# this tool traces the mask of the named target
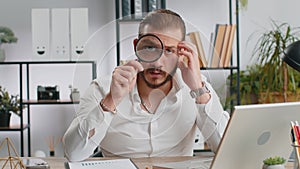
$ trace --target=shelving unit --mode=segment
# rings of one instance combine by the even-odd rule
[[[240,57],[239,40],[239,11],[238,13],[239,7],[239,0],[229,0],[229,23],[232,24],[233,22],[233,20],[235,20],[236,28],[236,67],[232,66],[230,70],[230,76],[231,74],[232,75],[234,70],[238,71],[237,72],[237,80],[236,78],[237,83],[236,85],[236,89],[239,89],[240,87],[240,77],[239,79],[240,73]],[[239,105],[240,105],[240,92],[239,90],[235,90],[237,91],[237,100],[236,104]],[[230,89],[232,86],[232,81],[233,81],[232,77],[231,75],[230,83]],[[233,7],[232,2],[235,2],[235,10],[233,10]],[[234,104],[232,100],[231,102],[231,106],[235,105]],[[231,95],[233,92],[231,88],[230,93]],[[233,63],[232,58],[231,56],[231,64]],[[231,109],[231,113],[233,110],[234,109]],[[236,16],[235,17],[235,18],[232,17]]]
[[[206,67],[200,68],[203,70],[226,70],[230,71],[230,75],[231,75],[236,71],[237,73],[237,80],[236,78],[237,83],[236,88],[239,89],[240,79],[239,80],[240,68],[240,62],[239,57],[240,59],[239,52],[239,14],[236,9],[239,9],[239,0],[228,0],[229,16],[229,24],[233,24],[233,21],[235,21],[236,27],[236,45],[235,43],[236,49],[236,63],[234,66],[233,61],[233,57],[231,57],[231,66],[229,67],[216,68]],[[117,65],[120,65],[120,52],[120,24],[123,23],[134,22],[138,22],[143,18],[138,18],[122,17],[120,13],[120,5],[122,0],[116,0],[115,2],[116,22],[116,49],[117,61]],[[233,107],[235,104],[238,105],[240,104],[240,93],[238,89],[237,91],[236,96],[236,102],[231,101],[230,106],[231,104],[231,112],[233,111]],[[230,81],[230,95],[234,94],[233,93],[232,88],[233,84],[233,80],[232,76],[231,76]],[[159,0],[161,8],[166,8],[166,1],[164,0]],[[233,5],[233,1],[235,5],[234,7]]]
[[[96,63],[93,61],[31,61],[25,62],[0,62],[0,66],[3,65],[18,65],[19,73],[19,94],[21,99],[20,100],[20,107],[22,107],[26,104],[27,114],[27,120],[25,123],[24,117],[24,113],[23,109],[21,109],[20,114],[20,125],[14,125],[7,128],[0,128],[0,132],[5,131],[16,131],[20,132],[20,143],[21,151],[20,155],[24,157],[24,131],[27,130],[28,154],[28,156],[31,156],[31,138],[30,123],[31,125],[30,116],[30,106],[33,105],[51,105],[74,104],[78,104],[79,102],[80,101],[62,100],[30,100],[30,85],[29,81],[30,77],[30,65],[48,65],[75,64],[87,64],[91,66],[91,69],[92,79],[96,78]],[[26,77],[24,79],[23,76],[23,66],[25,66],[25,73]],[[24,100],[23,93],[25,91],[27,94],[27,98],[25,99]],[[26,87],[25,90],[23,85],[24,81],[26,83]]]

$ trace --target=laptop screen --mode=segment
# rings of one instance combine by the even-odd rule
[[[254,169],[262,168],[263,160],[269,157],[277,156],[281,156],[288,159],[293,149],[291,145],[292,143],[290,135],[291,131],[291,121],[300,121],[300,102],[290,102],[286,103],[259,104],[251,105],[244,105],[236,106],[228,124],[216,154],[211,165],[211,169]]]

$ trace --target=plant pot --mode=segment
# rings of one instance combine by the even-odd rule
[[[0,127],[9,127],[10,125],[10,121],[11,113],[1,113],[0,111]]]
[[[0,62],[4,62],[6,58],[5,54],[5,50],[4,49],[0,49]]]
[[[285,166],[283,164],[273,165],[266,165],[264,164],[262,169],[285,169]]]
[[[257,94],[253,93],[249,94],[246,96],[245,94],[241,99],[241,104],[257,104],[259,100]]]
[[[279,103],[284,102],[284,100],[283,93],[277,92],[270,92],[269,94],[265,93],[260,93],[259,96],[259,103]],[[298,93],[299,92],[294,93],[290,92],[287,92],[287,102],[291,102],[300,101],[300,97]]]

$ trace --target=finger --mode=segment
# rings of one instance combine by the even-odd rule
[[[117,67],[114,71],[114,74],[113,75],[117,82],[118,80],[119,82],[119,78],[122,84],[126,83],[127,84],[131,82],[133,78],[134,79],[137,75],[137,74],[135,70],[132,66],[121,66]]]
[[[178,62],[181,66],[188,67],[189,61],[188,57],[182,54],[181,55],[179,51],[178,55],[179,57]],[[180,50],[185,50],[183,48]]]
[[[180,69],[187,68],[188,67],[188,63],[189,61],[187,57],[183,55],[179,55],[178,64],[178,65]]]
[[[194,60],[194,58],[193,54],[194,56],[193,52],[190,51],[186,49],[182,48],[181,48],[178,53],[179,56],[184,56],[183,59],[183,60],[187,66],[189,63],[190,62]]]
[[[193,43],[184,41],[181,42],[179,42],[178,47],[179,50],[180,48],[179,53],[186,55],[188,55],[189,53],[193,54],[188,56],[198,56],[198,52],[196,47]]]
[[[181,50],[183,51],[179,51],[178,54],[181,55],[188,57],[186,58],[189,59],[193,59],[194,53],[190,51],[186,50]]]
[[[122,87],[126,87],[126,89],[128,85],[129,87],[129,82],[128,78],[127,78],[123,76],[118,73],[118,74],[113,75],[112,83],[116,86],[124,88]]]
[[[141,63],[136,60],[131,60],[127,62],[124,66],[131,66],[135,69],[136,73],[143,71],[144,69]]]
[[[121,72],[120,70],[131,72],[128,74],[132,74],[134,77],[138,72],[143,70],[143,66],[138,62],[134,60],[129,60],[131,61],[126,61],[128,62],[124,63],[120,66],[116,67],[114,71],[112,72],[115,73],[116,73],[117,70],[119,74]],[[124,73],[123,75],[125,75]]]
[[[182,41],[178,43],[178,47],[180,48],[183,48],[188,51],[197,51],[196,45],[190,42],[186,41]]]
[[[198,52],[196,46],[194,44],[184,41],[183,41],[178,44],[178,48],[181,49],[178,53],[179,55],[183,55],[187,57],[188,59],[188,65],[192,62],[197,62],[198,60]]]

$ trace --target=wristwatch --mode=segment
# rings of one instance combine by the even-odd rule
[[[204,81],[203,83],[202,81],[203,87],[193,90],[190,91],[190,94],[192,98],[195,98],[202,95],[206,93],[209,93],[210,91],[207,87]]]

